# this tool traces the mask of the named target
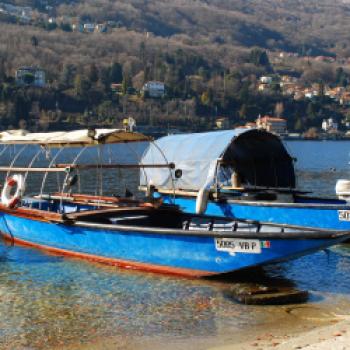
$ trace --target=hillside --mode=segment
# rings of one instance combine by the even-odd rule
[[[273,74],[277,77],[286,74],[300,78],[303,85],[317,83],[346,86],[349,80],[350,32],[350,3],[338,0],[123,0],[116,1],[104,0],[63,1],[58,0],[9,0],[0,3],[0,120],[3,125],[17,125],[21,119],[36,128],[39,111],[47,119],[80,123],[117,123],[130,112],[141,123],[211,127],[215,116],[222,115],[228,117],[231,124],[254,120],[258,114],[271,113],[276,103],[283,102],[288,108],[289,128],[317,126],[326,111],[338,120],[349,111],[324,104],[310,107],[308,101],[294,102],[274,88],[270,94],[257,94],[257,81],[262,75]],[[128,87],[139,91],[148,80],[160,80],[166,84],[168,101],[150,101],[139,98],[130,99],[111,94],[110,83],[124,83],[124,93]],[[38,66],[46,71],[47,87],[39,91],[16,87],[14,80],[15,70],[22,66]],[[48,112],[56,110],[60,109],[60,116],[47,117]],[[122,72],[116,77],[112,70],[116,64]],[[317,61],[317,56],[329,58],[330,63]],[[90,25],[94,28],[91,33],[84,26]],[[303,121],[307,110],[311,117]],[[279,59],[281,52],[287,59]]]
[[[130,29],[138,31],[149,31],[158,36],[167,37],[180,34],[188,36],[194,40],[193,45],[214,43],[245,46],[260,46],[271,49],[279,49],[299,51],[308,50],[318,55],[321,50],[340,53],[349,46],[349,38],[347,34],[350,28],[348,17],[350,13],[350,7],[348,2],[333,0],[211,0],[126,0],[119,1],[93,0],[86,0],[69,6],[61,6],[59,13],[70,15],[76,15],[98,21],[113,20]]]
[[[17,0],[11,2],[17,5],[27,5],[37,9],[48,18],[51,16],[72,19],[77,17],[83,22],[101,23],[112,20],[118,26],[102,36],[63,32],[59,30],[48,32],[43,29],[45,19],[40,18],[33,26],[12,24],[6,17],[0,24],[2,39],[0,43],[0,56],[6,59],[9,71],[22,64],[39,64],[53,73],[66,61],[80,65],[95,61],[101,64],[108,63],[116,56],[138,56],[140,43],[145,41],[145,31],[154,34],[147,43],[150,50],[172,51],[179,48],[198,54],[210,62],[217,62],[227,68],[241,61],[246,48],[257,46],[274,51],[278,50],[298,52],[303,55],[325,55],[350,56],[350,23],[348,19],[350,12],[350,5],[342,1],[320,0],[299,1],[295,0],[123,0],[116,1],[102,0],[69,1],[49,0],[45,2],[53,7],[46,10],[38,0]],[[30,39],[34,35],[39,39],[39,45],[33,48]]]

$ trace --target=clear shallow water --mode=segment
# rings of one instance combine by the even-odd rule
[[[72,343],[92,343],[96,338],[113,337],[120,337],[132,340],[136,338],[156,338],[163,342],[179,340],[189,342],[199,338],[207,338],[206,344],[228,341],[230,336],[278,322],[289,322],[285,307],[272,306],[266,307],[245,306],[235,303],[230,294],[232,285],[249,281],[256,281],[271,285],[293,285],[311,291],[311,304],[318,305],[332,304],[332,311],[343,314],[350,312],[350,286],[348,282],[348,276],[350,265],[350,246],[343,246],[335,248],[328,253],[321,252],[295,261],[266,268],[265,271],[257,270],[251,271],[252,276],[233,276],[220,280],[191,280],[123,270],[45,254],[36,250],[1,245],[0,284],[0,349],[47,349]]]
[[[172,343],[177,342],[184,348],[202,349],[212,345],[233,342],[246,338],[247,334],[265,332],[270,329],[307,327],[331,319],[335,314],[348,314],[350,310],[350,286],[348,277],[350,269],[350,245],[337,246],[327,252],[320,252],[297,260],[220,279],[192,280],[119,269],[46,254],[34,249],[9,246],[0,241],[0,349],[60,349],[71,344],[75,348],[81,344],[94,344],[102,339],[117,339],[117,345],[110,348],[155,348],[155,344],[169,348]],[[339,142],[322,143],[304,142],[289,142],[288,148],[299,160],[297,164],[302,188],[322,189],[323,193],[332,194],[335,182],[339,174],[347,176],[349,143]],[[311,291],[310,302],[300,308],[274,306],[260,307],[237,304],[231,297],[231,287],[246,282],[273,285],[291,285]],[[328,172],[330,159],[334,162],[335,171]]]

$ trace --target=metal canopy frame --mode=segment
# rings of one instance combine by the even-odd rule
[[[169,163],[160,149],[158,149],[164,162],[160,162],[157,164],[142,164],[142,152],[138,154],[136,150],[128,143],[143,142],[145,141],[152,142],[150,138],[142,134],[117,131],[113,136],[112,143],[105,138],[98,141],[94,140],[84,143],[82,148],[77,150],[73,156],[72,161],[68,163],[66,158],[64,162],[59,162],[60,158],[65,154],[64,150],[77,148],[82,143],[51,143],[43,144],[40,142],[31,142],[25,143],[21,140],[17,141],[5,142],[0,138],[0,145],[4,147],[0,152],[0,163],[4,164],[2,157],[9,154],[12,145],[16,154],[8,166],[4,165],[0,165],[0,173],[6,173],[6,178],[12,173],[16,172],[23,173],[26,181],[29,173],[43,173],[43,176],[40,187],[39,197],[43,197],[45,187],[49,173],[56,173],[58,192],[61,193],[61,204],[65,196],[70,192],[67,189],[69,177],[75,174],[79,177],[78,181],[79,187],[78,192],[81,193],[80,182],[80,171],[86,171],[96,169],[96,194],[103,195],[103,171],[117,169],[140,169],[146,177],[145,168],[167,168],[172,176],[171,170],[175,167],[173,163]],[[118,162],[112,162],[112,156],[110,144],[124,144],[139,162],[129,163],[127,159],[125,164]],[[92,155],[92,159],[96,159],[96,163],[78,163],[87,150],[92,151],[95,147],[97,150],[97,155]],[[39,146],[39,148],[29,160],[23,158],[30,146]],[[102,146],[109,151],[109,164],[101,159],[107,154],[102,152]],[[136,135],[135,139],[127,140],[129,134]],[[63,182],[58,175],[61,173],[65,174]],[[53,155],[51,150],[55,148],[59,149]],[[117,141],[119,135],[124,135]],[[40,160],[41,164],[34,166]],[[46,164],[42,165],[43,159]],[[45,158],[39,157],[45,155]]]

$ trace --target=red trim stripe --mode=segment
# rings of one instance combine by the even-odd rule
[[[33,247],[38,249],[43,250],[56,255],[64,256],[86,260],[115,266],[127,269],[141,270],[149,272],[159,273],[171,275],[176,275],[190,277],[200,277],[211,276],[217,274],[217,273],[205,271],[171,267],[167,266],[157,265],[113,258],[103,257],[91,254],[71,251],[30,242],[17,238],[12,237],[9,235],[2,232],[1,231],[1,235],[8,241],[15,243],[19,245]]]

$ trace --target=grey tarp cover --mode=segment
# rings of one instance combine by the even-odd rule
[[[147,169],[141,172],[140,181],[141,186],[152,184],[159,189],[171,189],[198,190],[205,186],[211,185],[215,180],[217,162],[221,159],[228,163],[233,164],[233,168],[240,176],[244,185],[276,187],[295,187],[295,182],[293,161],[280,140],[277,136],[262,130],[241,128],[231,130],[217,131],[201,133],[177,134],[163,137],[150,144],[142,159],[143,164],[161,164],[167,161],[175,164],[175,169],[157,168]],[[182,177],[175,179],[175,174],[176,169],[181,169]]]
[[[175,189],[185,189],[198,190],[211,180],[207,177],[213,175],[213,170],[218,160],[234,138],[248,129],[238,129],[203,133],[177,134],[163,137],[155,141],[156,146],[151,144],[143,156],[142,163],[165,163],[164,155],[168,162],[173,162],[175,165],[175,169],[182,169],[182,175],[180,179],[175,179],[174,170],[170,171],[164,168],[146,169],[145,173],[141,172],[141,179],[140,184],[146,186],[148,182],[159,188],[173,189],[172,176],[174,180]],[[158,151],[157,146],[163,152],[164,156]]]

